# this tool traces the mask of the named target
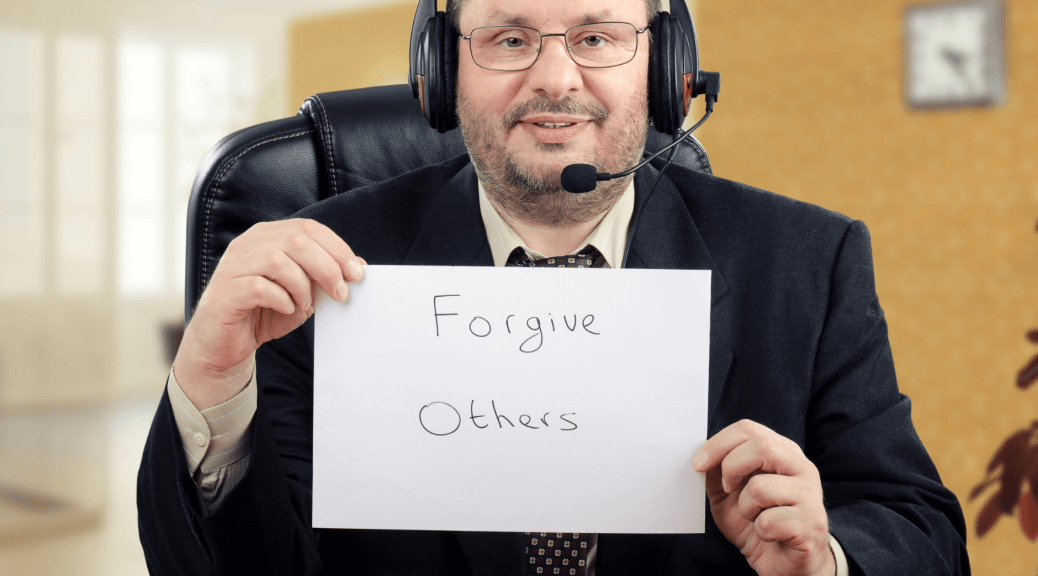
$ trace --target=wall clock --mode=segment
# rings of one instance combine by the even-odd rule
[[[1003,3],[998,0],[971,0],[958,2],[913,5],[906,9],[904,20],[905,66],[905,91],[909,108],[924,109],[950,107],[990,106],[1000,103],[1005,95],[1005,13]]]

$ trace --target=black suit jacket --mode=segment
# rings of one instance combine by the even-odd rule
[[[869,238],[864,224],[810,205],[673,165],[646,206],[631,248],[630,267],[712,270],[709,430],[710,435],[743,418],[754,420],[797,442],[820,471],[832,530],[855,568],[867,574],[968,574],[964,520],[957,500],[942,484],[911,423],[909,401],[897,388],[884,317],[875,292]],[[214,512],[206,511],[189,476],[167,395],[163,397],[152,427],[138,476],[139,534],[153,574],[249,573],[254,574],[430,574],[525,575],[522,536],[510,533],[480,533],[314,530],[310,527],[312,479],[312,319],[288,336],[263,346],[257,355],[260,398],[252,438],[252,459],[248,472]],[[372,264],[453,265],[493,265],[479,210],[475,174],[465,156],[315,204],[298,215],[326,223]],[[597,575],[637,574],[754,574],[738,551],[721,535],[708,513],[705,535],[599,535]],[[636,178],[637,202],[656,172],[646,167]]]

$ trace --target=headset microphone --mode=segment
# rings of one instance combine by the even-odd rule
[[[704,115],[693,127],[686,131],[682,131],[672,143],[661,149],[633,167],[616,174],[604,173],[598,173],[594,166],[587,164],[573,164],[565,167],[561,174],[561,184],[563,189],[571,193],[584,193],[592,191],[597,188],[597,182],[610,180],[626,176],[638,170],[663,153],[674,148],[684,141],[710,117],[718,97],[720,85],[720,74],[715,72],[708,72],[704,71],[699,73],[703,78],[702,83],[706,101],[706,110]]]
[[[594,190],[597,186],[597,181],[611,179],[615,176],[605,173],[597,173],[597,169],[593,166],[588,164],[573,164],[565,167],[561,174],[561,184],[564,190],[573,193],[584,193]]]

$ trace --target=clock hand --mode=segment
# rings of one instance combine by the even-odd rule
[[[954,70],[956,74],[962,78],[964,82],[972,88],[973,84],[966,71],[965,66],[969,56],[963,52],[945,46],[941,48],[940,54],[948,63],[950,67]]]

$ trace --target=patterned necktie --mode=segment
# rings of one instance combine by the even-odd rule
[[[526,553],[528,557],[527,574],[533,575],[585,576],[586,572],[587,546],[587,534],[577,533],[527,533],[525,534],[526,542]]]
[[[577,254],[538,259],[532,259],[522,247],[516,247],[509,256],[506,262],[505,266],[542,267],[579,268],[588,268],[595,267],[603,255],[594,246],[588,245],[583,251]]]
[[[584,576],[586,571],[588,539],[586,534],[576,533],[534,533],[526,532],[525,537],[528,575],[571,576]],[[505,266],[580,268],[592,268],[598,263],[602,255],[595,247],[589,245],[578,254],[538,259],[531,259],[522,247],[516,247],[509,256]]]

